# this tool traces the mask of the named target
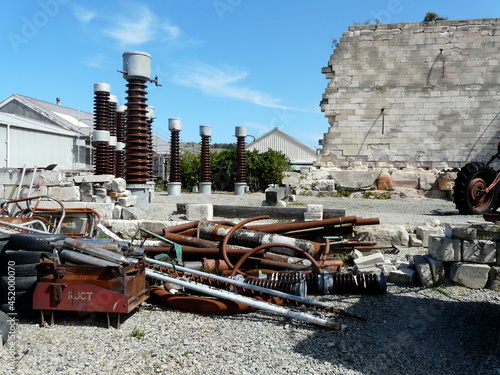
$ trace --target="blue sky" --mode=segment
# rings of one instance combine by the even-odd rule
[[[116,70],[122,69],[122,53],[131,50],[143,51],[152,55],[152,76],[157,75],[162,86],[148,85],[148,104],[155,107],[154,130],[165,139],[169,139],[168,118],[179,117],[183,119],[182,142],[200,142],[199,125],[212,125],[212,143],[234,143],[234,126],[247,126],[249,135],[258,137],[276,127],[312,147],[316,147],[329,126],[318,105],[328,82],[320,69],[326,65],[332,52],[332,38],[340,39],[342,32],[355,22],[419,22],[429,10],[449,19],[486,18],[500,18],[500,0],[455,1],[401,0],[361,0],[357,1],[299,0],[100,0],[25,0],[2,2],[0,33],[2,83],[0,87],[0,100],[16,93],[52,102],[59,96],[62,105],[93,112],[93,84],[100,82],[109,83],[120,104],[125,104],[126,82]]]

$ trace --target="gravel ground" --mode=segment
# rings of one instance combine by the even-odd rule
[[[56,326],[40,328],[38,318],[18,321],[15,334],[0,353],[0,372],[8,374],[327,374],[500,374],[500,294],[490,290],[472,290],[456,286],[425,289],[416,285],[406,286],[389,284],[387,295],[337,296],[310,296],[319,300],[329,302],[332,306],[368,318],[366,322],[344,316],[332,316],[301,307],[292,308],[348,325],[347,332],[333,331],[263,311],[240,315],[221,316],[186,313],[168,309],[148,302],[126,317],[120,329],[107,329],[104,316],[60,312],[56,313]],[[322,203],[325,207],[346,209],[346,214],[367,217],[379,217],[382,224],[420,225],[429,220],[457,223],[483,219],[472,216],[459,216],[450,201],[431,199],[404,199],[370,200],[359,198],[323,198],[299,197],[298,201],[304,203]],[[200,203],[258,205],[264,200],[264,194],[250,194],[243,196],[216,194],[209,196],[186,194],[176,197],[158,193],[148,212],[148,217],[155,220],[175,220],[181,217],[175,213],[177,203]]]

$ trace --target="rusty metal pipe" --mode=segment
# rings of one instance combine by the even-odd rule
[[[189,245],[193,247],[206,248],[217,248],[221,242],[215,241],[211,241],[195,237],[182,235],[183,234],[165,232],[163,235],[164,238],[172,241],[177,243],[181,245]]]
[[[91,244],[68,237],[61,241],[56,241],[56,247],[60,243],[71,247],[87,254],[110,261],[119,264],[129,264],[133,262],[132,260],[122,254],[118,253],[108,250],[100,248]]]
[[[302,240],[284,236],[278,234],[247,230],[248,229],[239,229],[234,232],[229,241],[231,244],[254,248],[260,245],[276,243],[282,243],[292,245],[302,249],[311,255],[315,255],[320,251],[322,244],[315,242]],[[218,240],[223,239],[227,235],[231,228],[227,226],[216,224],[209,222],[200,222],[198,227],[200,235],[203,238],[213,240]],[[289,250],[284,253],[294,256],[298,254],[294,251],[289,252]],[[279,252],[276,248],[274,252]]]
[[[358,218],[355,216],[349,216],[347,217],[343,217],[321,220],[306,221],[285,223],[269,224],[255,225],[251,226],[247,226],[247,230],[254,230],[269,233],[269,232],[276,233],[307,229],[339,225],[348,224],[355,224]]]
[[[285,317],[305,321],[317,325],[336,330],[344,331],[348,328],[345,325],[322,319],[315,316],[287,309],[283,307],[249,297],[235,294],[228,291],[218,289],[191,281],[186,281],[170,277],[163,273],[149,269],[146,269],[146,275],[151,278],[164,282],[167,282],[216,297],[222,298],[241,303],[264,310],[272,312]]]

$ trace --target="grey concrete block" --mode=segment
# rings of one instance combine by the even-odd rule
[[[126,189],[126,180],[123,178],[116,178],[111,181],[111,190],[115,192],[121,193],[125,191]]]
[[[425,226],[420,226],[415,229],[416,237],[422,241],[422,246],[424,247],[428,247],[429,245],[429,237],[432,235],[438,235],[443,234],[443,228],[439,226],[435,226],[423,225]]]
[[[82,196],[85,195],[93,195],[94,193],[94,191],[93,184],[85,182],[81,184],[80,185],[80,192]]]
[[[456,262],[461,261],[461,241],[457,239],[452,239],[448,238],[443,235],[431,235],[429,238],[429,243],[428,252],[434,259],[445,262]]]
[[[112,218],[115,219],[121,219],[122,217],[122,211],[123,207],[119,205],[115,205],[112,211]]]
[[[423,241],[420,239],[418,239],[415,233],[410,233],[409,236],[409,245],[412,247],[422,247],[423,245]]]
[[[434,281],[430,265],[422,255],[414,255],[413,258],[413,262],[420,281],[423,287],[430,287],[434,285]]]
[[[123,206],[121,215],[123,220],[136,220],[140,219],[144,217],[146,212],[143,210],[137,207],[124,207]]]
[[[265,190],[265,194],[266,202],[270,205],[275,205],[280,201],[290,194],[290,187],[286,186],[288,187],[278,187],[268,188]]]
[[[304,215],[304,221],[309,221],[322,220],[323,218],[323,214],[321,213],[313,213],[305,212]]]
[[[440,261],[434,259],[432,256],[428,255],[424,255],[425,260],[429,263],[430,266],[433,279],[434,285],[439,285],[443,283],[445,278],[445,272],[444,263]]]
[[[385,261],[384,257],[382,253],[378,252],[379,253],[376,253],[365,256],[355,259],[354,260],[354,264],[359,267],[375,266],[378,263],[384,263]]]
[[[453,265],[451,271],[450,276],[453,282],[459,285],[467,287],[473,289],[480,289],[485,287],[487,283],[490,270],[490,266],[483,264],[478,264],[458,262]]]
[[[104,188],[100,187],[94,187],[94,191],[97,196],[102,198],[108,196],[107,191],[108,193],[108,190]]]
[[[86,206],[93,209],[99,213],[104,219],[111,219],[113,216],[113,212],[114,204],[110,203],[96,203],[88,202],[90,203],[86,203]]]
[[[500,225],[495,224],[491,223],[487,223],[481,224],[483,223],[479,224],[471,224],[471,227],[475,228],[477,232],[476,237],[476,239],[481,240],[487,240],[496,241],[496,242],[500,241]]]
[[[80,201],[80,196],[81,196],[79,187],[76,186],[66,187],[53,186],[48,188],[48,195],[50,195],[61,201]]]
[[[186,207],[186,216],[188,220],[199,220],[203,219],[212,220],[213,218],[213,205],[211,204],[187,204]]]
[[[117,198],[117,201],[118,205],[125,207],[128,207],[133,206],[137,204],[138,198],[136,195],[132,195],[125,197],[121,197]]]
[[[500,267],[496,266],[492,266],[490,270],[488,277],[487,288],[497,291],[500,291]]]
[[[114,177],[113,175],[87,175],[89,176],[85,176],[82,178],[82,182],[97,183],[103,183],[111,181]]]
[[[416,278],[416,272],[414,269],[406,268],[402,268],[402,269],[391,271],[388,278],[390,282],[396,283],[407,284],[414,283]]]
[[[492,241],[486,240],[481,240],[471,241],[464,240],[462,243],[462,262],[483,263],[495,263],[497,254],[497,243]]]
[[[446,237],[453,239],[458,239],[472,241],[476,239],[477,229],[473,227],[469,224],[455,224],[445,223],[445,231],[444,233]]]
[[[374,226],[357,226],[354,230],[356,239],[361,240],[374,241],[380,244],[389,245],[395,245],[408,246],[409,242],[409,235],[407,230],[404,225],[378,225]]]

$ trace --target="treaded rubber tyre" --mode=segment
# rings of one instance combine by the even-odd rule
[[[14,281],[15,291],[16,292],[26,291],[34,287],[38,280],[38,276],[28,276],[26,277],[14,277]],[[3,291],[8,291],[9,285],[9,276],[2,276],[0,281],[0,285]]]
[[[48,258],[52,257],[52,252],[46,251],[17,250],[5,250],[3,257],[5,263],[12,261],[17,265],[22,264],[38,263],[43,255]]]
[[[33,263],[29,264],[18,264],[11,266],[7,264],[4,265],[3,272],[3,276],[8,276],[10,271],[14,270],[14,276],[17,277],[21,277],[36,276],[38,275],[38,271],[40,267],[40,263]]]
[[[5,312],[1,311],[0,312],[0,330],[2,334],[2,344],[6,343],[8,339],[10,330],[10,325],[9,320],[11,319]]]
[[[52,252],[52,248],[48,243],[63,240],[68,236],[60,234],[51,234],[29,233],[17,233],[11,235],[8,244],[8,249],[18,249],[34,251],[47,251]]]
[[[468,215],[471,214],[481,214],[491,212],[498,208],[498,187],[492,190],[484,200],[483,202],[479,203],[479,197],[477,193],[479,190],[487,188],[495,179],[496,173],[493,169],[484,163],[476,162],[472,162],[467,164],[459,171],[455,180],[453,199],[456,207],[460,214]]]

